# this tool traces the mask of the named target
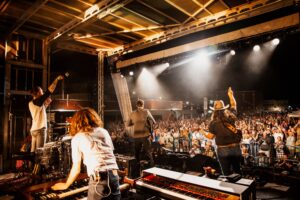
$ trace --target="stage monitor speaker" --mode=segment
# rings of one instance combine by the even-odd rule
[[[126,176],[128,176],[128,178],[133,179],[138,178],[140,175],[140,164],[139,166],[136,160],[133,156],[129,156],[120,154],[116,154],[116,159],[119,169],[126,172]]]

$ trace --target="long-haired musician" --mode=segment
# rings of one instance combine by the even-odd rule
[[[225,106],[223,100],[215,100],[213,109],[212,117],[211,121],[209,125],[209,132],[204,134],[207,138],[211,139],[215,138],[215,140],[217,147],[217,156],[223,175],[230,175],[232,172],[241,174],[240,164],[241,158],[241,152],[240,145],[241,135],[235,126],[235,122],[237,119],[236,115],[237,107],[236,101],[233,94],[231,87],[229,87],[228,91],[228,95],[230,102],[230,109],[229,105]]]
[[[90,108],[83,108],[75,113],[73,117],[70,129],[70,133],[73,137],[71,142],[72,150],[72,160],[73,164],[69,175],[66,182],[58,183],[51,187],[54,190],[62,190],[66,189],[75,181],[81,170],[81,160],[87,166],[87,173],[90,177],[88,191],[88,200],[105,199],[112,199],[117,200],[121,198],[121,195],[119,187],[119,177],[117,173],[118,166],[116,162],[116,159],[113,153],[114,147],[110,136],[107,130],[103,128],[103,123],[96,111]]]

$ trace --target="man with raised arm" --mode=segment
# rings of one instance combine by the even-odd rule
[[[48,105],[49,105],[51,101],[50,96],[54,91],[57,85],[58,81],[63,80],[65,76],[59,75],[50,85],[45,93],[43,93],[43,89],[39,86],[32,87],[31,94],[33,98],[29,103],[29,108],[31,115],[32,119],[32,123],[30,131],[31,133],[32,138],[31,145],[31,151],[29,152],[35,152],[36,148],[43,147],[45,142],[47,141],[47,120],[46,109]]]
[[[237,109],[237,104],[230,86],[228,90],[228,95],[230,102],[230,108],[228,104],[225,107],[223,100],[216,100],[214,103],[214,107],[210,109],[213,110],[211,121],[209,125],[209,131],[204,134],[207,138],[211,139],[215,138],[215,140],[217,147],[217,157],[221,168],[222,174],[226,176],[235,173],[241,173],[240,165],[241,157],[241,153],[240,144],[241,136],[235,126],[235,122],[237,119],[236,115]]]

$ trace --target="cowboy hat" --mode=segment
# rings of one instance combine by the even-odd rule
[[[230,105],[227,105],[225,106],[223,101],[221,100],[217,100],[215,101],[214,102],[214,107],[210,107],[211,110],[215,111],[227,109],[229,106]]]

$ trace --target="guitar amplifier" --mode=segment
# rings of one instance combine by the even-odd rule
[[[119,169],[119,170],[124,171],[126,176],[129,178],[134,179],[140,176],[140,167],[137,163],[136,159],[132,156],[130,156],[119,154],[117,154],[115,155],[116,159]]]

